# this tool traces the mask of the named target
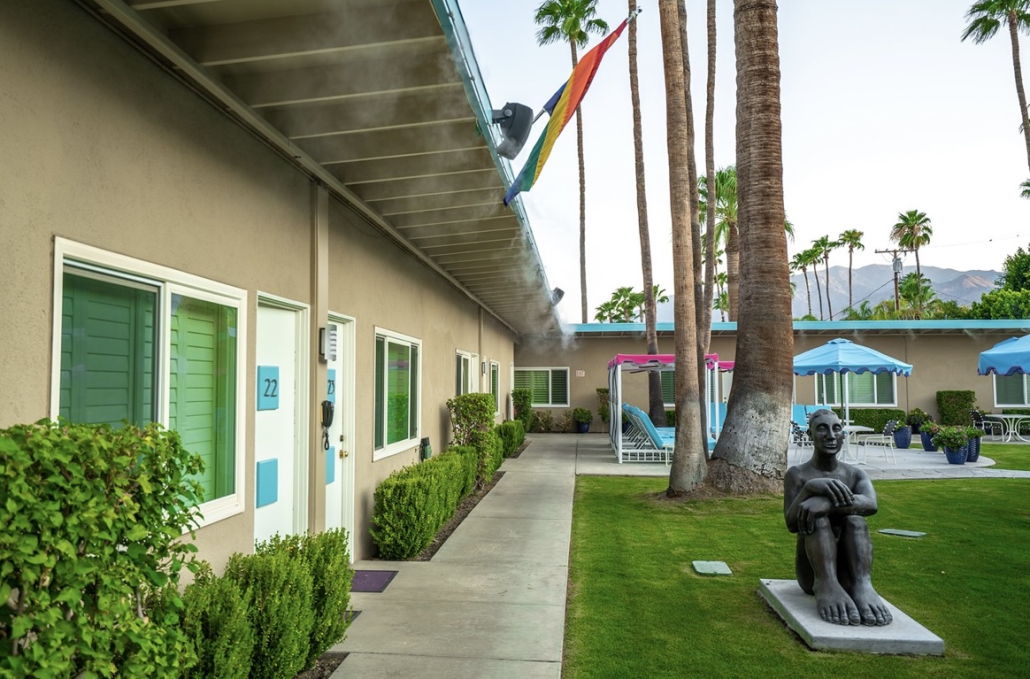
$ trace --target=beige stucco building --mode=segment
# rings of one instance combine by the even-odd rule
[[[188,447],[206,458],[204,524],[197,534],[201,556],[217,566],[271,534],[343,527],[352,532],[354,558],[372,555],[369,527],[374,487],[393,471],[417,461],[424,438],[439,453],[451,436],[445,400],[470,389],[496,394],[498,422],[508,411],[516,341],[522,332],[557,327],[549,289],[524,214],[500,205],[512,167],[496,153],[498,136],[457,5],[449,0],[366,3],[337,0],[281,0],[154,3],[116,0],[0,2],[0,265],[5,273],[0,295],[0,369],[8,386],[0,396],[0,426],[58,416],[89,422],[157,421],[180,431]],[[333,402],[333,422],[325,428],[322,401]]]

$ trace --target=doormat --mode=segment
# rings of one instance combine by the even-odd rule
[[[385,590],[398,571],[378,570],[356,570],[353,578],[351,592],[381,592]]]

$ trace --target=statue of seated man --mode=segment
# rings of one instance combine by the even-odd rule
[[[796,551],[796,578],[804,592],[815,595],[818,614],[827,622],[844,625],[886,625],[892,621],[891,613],[871,584],[872,542],[865,517],[877,513],[877,499],[872,483],[864,471],[838,459],[845,437],[840,419],[830,410],[822,409],[815,412],[810,418],[809,433],[814,443],[814,453],[810,460],[787,471],[784,483],[784,513],[788,530],[797,534]]]

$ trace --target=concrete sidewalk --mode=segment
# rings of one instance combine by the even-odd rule
[[[352,593],[352,607],[361,613],[348,630],[347,639],[332,650],[350,653],[331,677],[335,679],[560,679],[575,475],[668,476],[669,468],[662,463],[617,463],[606,435],[530,435],[531,444],[519,458],[504,461],[505,476],[466,518],[430,562],[363,561],[354,565],[359,569],[399,571],[384,593]],[[974,465],[948,465],[942,454],[917,450],[897,451],[897,465],[871,459],[863,467],[874,480],[914,478],[1006,477],[1030,478],[1030,472],[989,469],[989,445],[985,445],[979,462]],[[794,451],[790,451],[791,465],[796,463]]]

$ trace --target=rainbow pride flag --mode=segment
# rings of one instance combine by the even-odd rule
[[[546,128],[533,148],[523,168],[504,197],[504,205],[508,205],[518,193],[529,190],[536,182],[556,140],[566,125],[572,118],[576,110],[586,93],[605,53],[619,37],[628,23],[628,18],[585,55],[577,64],[567,82],[563,84],[544,107],[550,115],[549,121]]]

